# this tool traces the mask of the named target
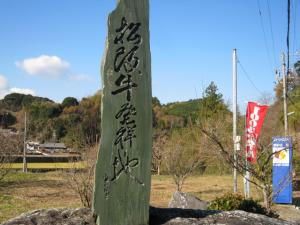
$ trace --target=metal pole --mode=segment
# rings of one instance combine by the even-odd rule
[[[27,169],[26,154],[26,140],[27,124],[27,120],[26,113],[25,111],[25,115],[24,128],[24,139],[23,154],[23,172],[26,173],[27,173]]]
[[[247,169],[245,177],[246,181],[245,186],[246,193],[245,191],[245,198],[250,198],[250,181],[249,183],[250,177],[249,167],[249,163],[246,158],[246,165]]]
[[[244,177],[244,194],[245,198],[249,198],[250,196],[250,182],[249,184],[250,176],[249,167],[249,163],[247,159],[247,151],[246,153],[247,143],[245,146],[245,156],[246,154],[245,161],[246,171]],[[247,119],[245,115],[245,136],[247,133],[247,122],[246,124]]]
[[[285,136],[288,136],[288,127],[287,110],[287,83],[286,78],[287,80],[286,73],[286,68],[285,59],[285,55],[286,54],[282,53],[282,69],[283,85],[283,96],[284,118],[284,128]]]
[[[233,49],[233,72],[232,76],[233,88],[233,137],[234,155],[234,172],[233,176],[234,181],[233,186],[233,192],[236,193],[237,193],[237,168],[236,170],[237,164],[237,147],[236,143],[237,127],[237,56],[236,49]]]

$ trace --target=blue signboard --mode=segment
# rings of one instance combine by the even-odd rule
[[[273,137],[273,166],[273,203],[281,203],[292,204],[292,141],[291,137]]]

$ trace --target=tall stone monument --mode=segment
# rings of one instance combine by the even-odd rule
[[[103,225],[147,225],[149,214],[150,185],[152,133],[152,117],[151,76],[149,34],[149,0],[118,0],[117,8],[109,15],[108,24],[108,34],[105,54],[102,65],[103,96],[102,101],[102,132],[100,149],[96,166],[96,171],[94,197],[94,211],[97,216],[97,223]]]

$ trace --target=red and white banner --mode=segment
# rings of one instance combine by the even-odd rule
[[[258,103],[252,102],[248,102],[247,110],[246,115],[246,157],[248,162],[255,163],[256,161],[257,149],[257,143],[260,133],[264,120],[268,107],[267,105],[259,105]]]

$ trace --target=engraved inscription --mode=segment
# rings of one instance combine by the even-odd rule
[[[110,173],[105,173],[104,180],[104,193],[107,200],[110,196],[110,189],[113,184],[117,183],[119,178],[123,176],[126,176],[138,184],[144,186],[144,182],[134,174],[134,170],[140,166],[140,159],[133,156],[137,150],[134,146],[135,139],[137,138],[136,130],[137,126],[136,121],[136,117],[138,113],[135,106],[132,102],[132,98],[134,95],[134,89],[138,88],[137,80],[143,75],[139,69],[140,61],[138,55],[142,41],[142,37],[140,33],[141,23],[128,22],[124,16],[120,22],[120,26],[115,30],[114,45],[117,47],[114,55],[113,66],[114,73],[113,77],[113,89],[111,92],[112,97],[117,95],[124,96],[124,104],[121,105],[120,109],[116,112],[114,118],[118,121],[119,127],[114,131],[115,135],[112,152],[113,156]],[[139,75],[137,78],[135,74]]]
[[[116,29],[116,33],[117,33],[116,37],[114,41],[115,44],[119,44],[119,43],[123,44],[124,35],[125,37],[126,35],[127,42],[134,42],[134,44],[140,44],[142,39],[139,33],[138,32],[141,25],[141,23],[128,23],[124,16],[121,21],[121,23],[120,27]]]

